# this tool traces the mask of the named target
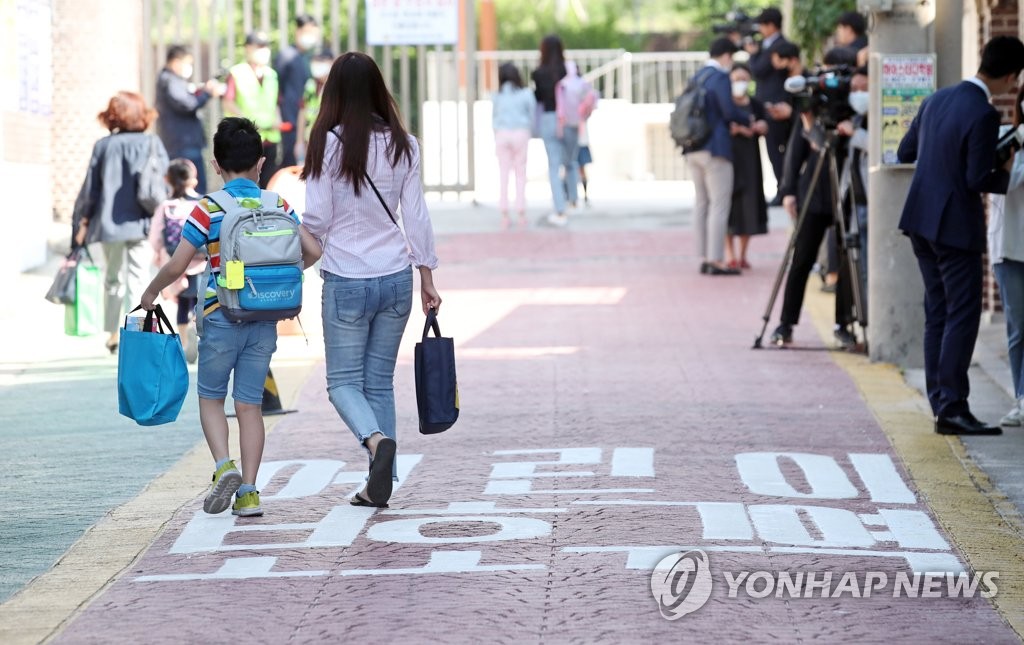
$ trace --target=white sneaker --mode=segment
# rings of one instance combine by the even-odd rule
[[[560,228],[564,228],[568,223],[568,218],[565,214],[551,213],[546,218],[547,223],[553,226]]]
[[[1000,421],[1000,426],[1013,427],[1018,427],[1024,424],[1024,411],[1021,406],[1021,402],[1018,402]]]

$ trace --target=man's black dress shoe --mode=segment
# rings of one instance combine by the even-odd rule
[[[942,416],[936,418],[935,425],[935,432],[939,434],[948,435],[997,435],[1002,434],[1002,429],[997,426],[989,426],[978,420],[969,412],[959,415],[946,417]]]

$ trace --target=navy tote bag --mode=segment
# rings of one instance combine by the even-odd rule
[[[431,434],[443,432],[455,423],[459,415],[459,399],[457,383],[453,338],[442,338],[435,310],[431,308],[428,312],[421,341],[415,345],[414,358],[415,379],[419,422],[419,429],[422,434]],[[435,332],[433,337],[428,336],[431,329]]]

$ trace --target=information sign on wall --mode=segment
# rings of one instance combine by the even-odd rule
[[[436,45],[455,44],[458,40],[458,0],[366,0],[366,25],[367,43],[371,45]]]
[[[936,81],[935,55],[931,54],[914,54],[910,55],[882,55],[881,62],[881,137],[882,164],[890,165],[899,163],[897,156],[897,149],[925,98],[935,91]]]

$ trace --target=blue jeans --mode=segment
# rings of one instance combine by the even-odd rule
[[[543,112],[540,123],[540,133],[547,153],[549,178],[555,212],[562,214],[567,210],[567,195],[569,202],[575,204],[578,199],[579,167],[578,160],[578,126],[565,126],[561,139],[557,135],[557,116],[555,112]],[[565,171],[564,180],[561,173],[564,165]]]
[[[1024,396],[1024,345],[1024,263],[1006,259],[993,266],[1000,292],[1006,319],[1008,354],[1016,399],[1021,400]]]
[[[413,281],[412,271],[411,267],[390,275],[364,279],[343,277],[324,272],[322,310],[326,355],[326,374],[329,399],[362,446],[365,439],[378,432],[391,439],[396,439],[396,417],[393,380],[398,351],[411,310]],[[397,471],[393,466],[393,477],[397,478]]]
[[[226,319],[219,308],[205,317],[203,321],[203,332],[199,340],[199,351],[197,381],[197,389],[200,399],[222,400],[226,397],[230,375],[233,371],[233,389],[232,396],[236,401],[259,406],[262,402],[265,383],[271,359],[277,344],[277,322],[233,322]]]

